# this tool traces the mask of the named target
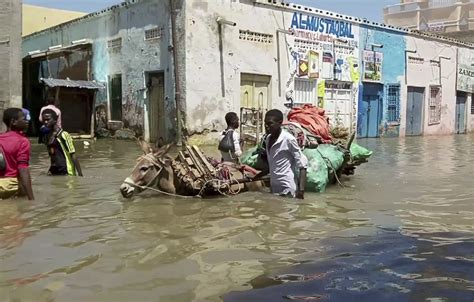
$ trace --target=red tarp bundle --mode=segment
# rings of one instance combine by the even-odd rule
[[[325,110],[308,104],[298,108],[293,108],[288,115],[288,119],[290,122],[294,122],[298,123],[307,130],[314,134],[322,138],[323,143],[332,143],[332,138],[330,134],[330,128],[329,124],[325,115]]]

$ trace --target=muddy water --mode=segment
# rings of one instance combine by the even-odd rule
[[[356,176],[345,180],[346,188],[332,187],[324,194],[308,194],[304,202],[277,198],[261,193],[250,193],[227,199],[209,200],[183,200],[146,194],[129,201],[123,201],[118,190],[120,183],[129,174],[139,150],[133,143],[118,141],[98,141],[86,149],[80,142],[78,148],[86,178],[54,178],[45,176],[49,160],[41,146],[33,146],[33,176],[37,200],[31,204],[25,201],[0,201],[0,301],[287,301],[294,299],[305,301],[472,301],[474,297],[474,136],[437,137],[376,140],[360,140],[359,143],[376,151],[370,163],[358,169]]]

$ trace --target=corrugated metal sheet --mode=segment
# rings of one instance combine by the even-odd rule
[[[41,78],[42,82],[49,87],[65,87],[74,88],[93,89],[91,90],[100,89],[104,89],[105,87],[101,84],[94,81],[83,81],[79,80],[75,81],[76,80],[63,79]]]

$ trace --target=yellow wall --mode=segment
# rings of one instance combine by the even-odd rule
[[[78,18],[87,14],[85,13],[72,11],[62,10],[36,6],[28,5],[24,4],[22,10],[23,17],[22,26],[22,35],[25,36],[38,31]]]

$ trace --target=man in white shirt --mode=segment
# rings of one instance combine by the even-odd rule
[[[260,173],[256,178],[263,176],[270,173],[271,190],[273,194],[295,197],[299,199],[304,199],[304,193],[308,161],[298,145],[296,138],[286,131],[282,131],[283,114],[280,110],[274,109],[267,112],[265,118],[265,127],[267,135],[265,142],[266,153],[269,169]],[[299,178],[297,183],[295,175],[295,170],[299,171]]]
[[[235,112],[230,112],[226,114],[225,118],[227,125],[227,129],[222,132],[218,148],[221,153],[223,163],[224,162],[230,162],[238,164],[240,163],[239,158],[242,154],[242,150],[240,136],[238,132],[236,131],[239,127],[239,118]]]

